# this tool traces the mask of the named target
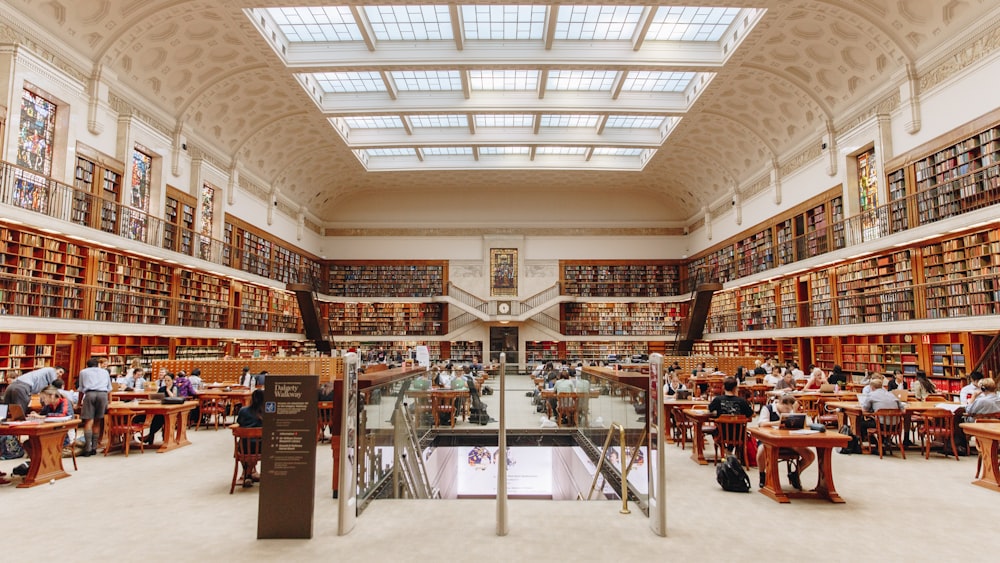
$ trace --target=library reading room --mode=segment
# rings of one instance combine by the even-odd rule
[[[0,487],[6,538],[69,549],[74,560],[257,560],[430,561],[471,555],[485,561],[715,560],[728,551],[771,561],[996,561],[1000,496],[1000,4],[994,0],[439,1],[435,0],[2,0],[0,10]]]

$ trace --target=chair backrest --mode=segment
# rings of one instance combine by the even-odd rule
[[[318,420],[320,425],[333,425],[333,415],[334,403],[331,401],[321,401],[317,403],[318,409]]]
[[[947,400],[943,395],[937,394],[932,394],[925,397],[924,402],[944,402]]]
[[[946,409],[928,409],[919,414],[919,416],[923,424],[924,432],[935,434],[946,434],[951,432],[954,427],[954,414],[950,411]]]
[[[109,433],[117,433],[130,431],[135,417],[139,413],[129,409],[114,409],[107,412],[104,423]]]
[[[819,397],[815,395],[804,395],[797,398],[802,411],[811,418],[816,418],[818,415],[819,405],[818,407]]]
[[[577,409],[579,405],[579,395],[576,393],[561,393],[556,395],[557,401],[557,405],[559,409]]]
[[[995,413],[981,414],[972,415],[973,419],[977,422],[994,423],[1000,423],[1000,412]]]
[[[714,419],[717,430],[715,440],[721,445],[740,445],[745,442],[747,433],[746,428],[749,421],[746,417],[735,415],[722,415]]]
[[[904,411],[896,409],[880,409],[874,413],[876,422],[877,431],[882,434],[889,435],[898,434],[902,431],[904,424]]]
[[[253,462],[259,460],[261,456],[261,449],[262,427],[245,427],[233,426],[232,429],[234,440],[234,456],[238,461],[249,462]]]

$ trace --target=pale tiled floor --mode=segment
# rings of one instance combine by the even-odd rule
[[[256,540],[257,488],[228,492],[232,472],[231,437],[227,431],[191,432],[192,445],[166,454],[148,453],[79,459],[80,470],[64,481],[31,489],[0,488],[4,518],[2,537],[8,539],[8,555],[58,553],[72,561],[319,560],[355,561],[530,560],[563,561],[614,561],[648,559],[799,561],[996,561],[995,524],[1000,521],[1000,494],[971,485],[976,458],[948,459],[935,454],[929,461],[913,452],[908,459],[834,455],[836,485],[846,505],[804,500],[781,506],[760,494],[724,493],[715,482],[713,467],[696,465],[678,447],[667,448],[669,537],[654,536],[640,510],[621,516],[617,502],[511,501],[508,537],[495,534],[495,502],[478,500],[430,501],[376,501],[362,514],[350,535],[337,537],[337,501],[331,498],[331,454],[326,444],[319,450],[315,497],[314,537],[310,540]],[[523,392],[511,396],[511,415],[538,424]],[[8,472],[18,461],[1,461],[0,468]],[[816,478],[812,469],[803,478],[807,484]]]

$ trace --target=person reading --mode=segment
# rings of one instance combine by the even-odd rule
[[[758,426],[762,428],[777,427],[781,425],[782,415],[797,414],[799,403],[793,395],[785,393],[774,403],[762,407],[758,419]],[[798,470],[788,472],[789,483],[795,488],[801,491],[801,474],[815,459],[815,454],[810,448],[804,447],[791,448],[799,457]],[[768,467],[769,461],[766,457],[766,448],[760,443],[757,452],[757,456],[759,471],[759,481],[761,489],[765,486],[766,478],[765,468]]]

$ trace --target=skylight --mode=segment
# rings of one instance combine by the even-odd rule
[[[460,74],[456,71],[392,71],[391,75],[397,88],[401,91],[453,91],[462,89]]]
[[[455,156],[472,155],[472,147],[427,147],[420,149],[425,156]]]
[[[345,72],[317,73],[312,75],[325,93],[346,93],[369,92],[386,92],[385,84],[378,72],[361,72],[349,71]]]
[[[631,129],[652,128],[652,129],[659,128],[665,119],[663,116],[644,116],[622,115],[610,115],[605,124],[605,128],[627,128]]]
[[[646,149],[636,148],[602,147],[598,147],[594,149],[593,155],[598,156],[617,156],[634,157],[641,156]]]
[[[617,75],[617,71],[572,70],[568,71],[552,70],[548,75],[547,88],[553,90],[596,91],[610,91]]]
[[[502,5],[480,4],[478,5],[462,5],[462,18],[466,40],[538,40],[544,36],[546,6],[540,5]]]
[[[534,116],[529,114],[481,114],[475,116],[475,125],[478,127],[533,127],[534,123]]]
[[[453,40],[448,5],[392,5],[390,6],[365,6],[364,11],[376,39],[383,41],[418,40]]]
[[[576,147],[544,146],[536,148],[536,154],[543,155],[584,155],[587,151],[587,147]]]
[[[460,114],[453,114],[451,115],[413,115],[408,118],[411,124],[415,128],[435,128],[458,127],[468,127],[468,120],[466,115]]]
[[[469,70],[469,79],[472,90],[489,91],[504,91],[533,90],[537,89],[539,71],[535,70]]]
[[[559,114],[553,115],[542,115],[540,121],[541,127],[595,127],[599,119],[599,115],[581,115]]]
[[[490,146],[486,147],[480,147],[479,150],[480,155],[528,155],[530,152],[530,148],[526,146]]]
[[[352,129],[386,129],[403,128],[402,120],[396,116],[365,116],[363,117],[345,117],[344,120],[348,127]]]
[[[362,36],[360,30],[348,6],[338,6],[336,7],[283,8],[270,8],[265,10],[289,42],[321,42],[344,41],[362,41]]]
[[[624,40],[631,39],[643,10],[643,6],[560,6],[558,13],[558,18],[554,35],[554,39],[579,40]]]
[[[636,71],[628,73],[624,81],[622,89],[626,91],[655,92],[683,92],[696,74],[692,72],[662,72]]]
[[[384,157],[407,156],[415,156],[415,150],[412,148],[374,148],[372,149],[366,149],[366,152],[369,157]]]
[[[652,22],[646,35],[646,40],[695,41],[718,41],[733,21],[739,12],[738,8],[687,7],[673,6],[662,6],[657,9]]]

